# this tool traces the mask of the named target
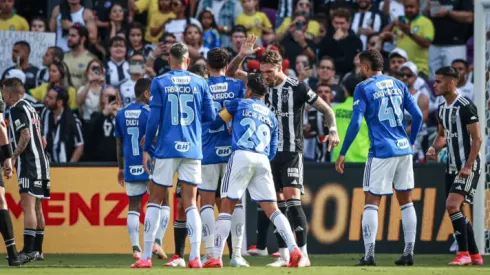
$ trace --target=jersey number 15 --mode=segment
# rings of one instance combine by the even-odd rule
[[[170,103],[171,111],[171,124],[174,125],[188,126],[194,121],[195,117],[194,109],[188,103],[194,103],[194,98],[193,94],[182,94],[179,96],[173,94],[168,95],[168,99]]]

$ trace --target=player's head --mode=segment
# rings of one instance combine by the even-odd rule
[[[184,43],[180,42],[173,44],[170,49],[169,54],[169,63],[171,67],[171,69],[181,69],[186,70],[188,67],[190,63],[189,53],[188,48]]]
[[[451,66],[457,70],[458,70],[459,74],[459,81],[460,85],[465,83],[466,77],[469,72],[469,65],[467,61],[463,59],[456,59],[452,61]]]
[[[48,109],[52,111],[59,110],[63,108],[67,108],[68,107],[68,103],[69,95],[66,89],[63,88],[55,85],[50,85],[44,101],[44,103]]]
[[[437,70],[435,74],[434,90],[436,95],[446,95],[451,93],[456,92],[456,89],[459,78],[459,72],[455,68],[448,66],[442,67]]]
[[[2,94],[4,101],[7,105],[7,106],[11,106],[19,101],[23,96],[25,92],[24,84],[22,82],[19,78],[10,78],[5,80],[4,80],[2,84],[3,84]]]
[[[228,64],[229,56],[227,50],[223,48],[216,47],[207,52],[207,63],[209,71],[213,71],[218,72],[225,70],[226,70]]]
[[[270,86],[275,86],[279,78],[282,74],[282,65],[283,59],[279,52],[275,50],[266,50],[262,55],[260,61],[260,70],[266,83]]]
[[[151,80],[150,80],[146,78],[142,78],[138,80],[137,80],[134,88],[136,100],[138,102],[143,102],[146,104],[148,104],[150,96],[150,92]]]
[[[349,76],[343,81],[343,87],[345,95],[346,98],[351,97],[353,96],[355,89],[355,88],[361,81],[361,79],[357,76],[353,74]]]
[[[268,86],[263,77],[261,73],[249,73],[247,79],[247,85],[246,92],[245,96],[248,98],[254,96],[260,98],[264,97],[266,93],[267,94],[268,90]]]
[[[360,70],[361,76],[365,79],[376,73],[381,72],[382,72],[384,63],[383,57],[379,51],[370,49],[372,50],[367,50],[363,52],[359,55],[361,66],[360,65]]]
[[[195,74],[200,76],[207,79],[208,73],[206,65],[200,63],[196,63],[190,66],[189,65],[188,71]]]
[[[31,48],[29,43],[25,41],[19,41],[14,44],[12,51],[12,62],[17,63],[17,59],[18,57],[21,64],[27,61],[28,61],[29,56],[31,51]]]

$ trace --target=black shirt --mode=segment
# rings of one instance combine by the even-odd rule
[[[28,68],[22,70],[24,73],[26,77],[25,83],[25,87],[28,89],[31,89],[37,87],[36,83],[36,79],[39,69],[36,67],[30,64]],[[9,71],[16,68],[16,66],[13,66],[6,69],[2,76],[2,80],[4,80],[7,73]]]
[[[329,56],[334,59],[336,73],[342,76],[353,69],[354,67],[353,61],[355,56],[362,50],[362,43],[359,37],[357,37],[353,31],[349,29],[349,33],[346,38],[339,40],[335,40],[333,37],[333,33],[325,37],[319,44],[319,59],[325,56]]]
[[[295,65],[296,57],[301,54],[305,51],[294,39],[292,35],[289,32],[280,42],[281,46],[285,49],[285,55],[284,57],[288,59],[290,63],[290,68],[295,68]],[[312,48],[313,52],[315,48],[315,44],[312,40],[306,39],[306,42],[308,46]]]
[[[84,152],[85,156],[84,160],[89,161],[117,161],[116,148],[116,140],[114,136],[115,122],[115,117],[111,116],[106,116],[101,112],[92,113],[91,120],[87,126],[88,128],[86,134],[86,143],[84,147]]]
[[[161,57],[160,57],[156,59],[154,63],[153,68],[157,76],[163,75],[171,70],[170,66],[167,60],[165,58],[165,60]]]
[[[465,45],[469,32],[471,32],[472,24],[467,24],[458,22],[452,19],[448,16],[440,18],[431,18],[433,23],[435,32],[433,41],[432,42],[433,45],[438,45],[442,46],[447,45]],[[473,5],[472,1],[468,0],[438,0],[441,5],[447,9],[451,9],[455,11],[473,11]]]

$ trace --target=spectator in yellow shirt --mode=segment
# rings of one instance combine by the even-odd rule
[[[29,25],[26,19],[14,13],[14,8],[15,0],[0,0],[0,30],[25,31],[29,31]]]
[[[236,21],[236,25],[242,25],[246,27],[248,31],[247,34],[254,34],[258,37],[261,37],[263,33],[268,33],[272,32],[272,25],[266,14],[257,10],[258,4],[258,0],[241,0],[244,12],[237,17]]]
[[[145,34],[145,40],[154,44],[158,43],[158,35],[152,35],[151,29],[153,25],[151,23],[161,21],[162,17],[162,14],[159,7],[161,2],[169,2],[164,0],[129,0],[129,7],[135,12],[139,14],[147,11],[148,15]],[[167,14],[165,20],[166,21],[171,18],[175,18],[175,14],[172,12]]]
[[[158,0],[159,10],[153,16],[150,23],[150,28],[151,36],[154,41],[148,41],[156,44],[165,31],[165,24],[170,20],[177,17],[172,10],[172,0]]]
[[[308,39],[312,39],[320,34],[320,26],[319,22],[310,19],[308,22],[307,29],[306,33],[309,35]],[[306,12],[310,17],[311,15],[311,4],[309,0],[299,0],[296,5],[295,10],[295,12],[300,11]],[[282,34],[286,31],[288,30],[291,25],[297,23],[293,21],[291,17],[286,17],[283,21],[281,25],[276,29],[276,35],[278,35]]]

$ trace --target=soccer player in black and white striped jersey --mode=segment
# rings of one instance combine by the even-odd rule
[[[453,265],[483,264],[483,260],[479,252],[475,241],[473,229],[469,221],[461,211],[461,206],[465,203],[472,203],[481,171],[481,159],[479,153],[482,140],[476,106],[470,100],[457,93],[457,85],[459,78],[459,73],[454,67],[442,67],[436,71],[436,79],[434,85],[436,95],[441,95],[446,99],[438,108],[438,135],[433,144],[428,150],[427,158],[434,159],[445,144],[448,153],[446,176],[446,191],[447,195],[446,208],[451,218],[456,239],[459,247],[459,251],[455,258],[448,264]]]
[[[269,50],[262,54],[260,62],[260,70],[264,77],[265,82],[269,85],[269,90],[265,97],[265,103],[276,115],[278,122],[279,134],[278,151],[271,163],[272,172],[276,189],[279,209],[285,214],[289,210],[289,220],[295,232],[298,245],[304,256],[298,267],[310,266],[306,245],[307,235],[307,219],[301,204],[301,194],[303,190],[303,117],[305,104],[309,104],[324,115],[324,125],[330,130],[322,142],[328,142],[328,151],[333,146],[338,145],[339,141],[334,113],[330,106],[326,103],[302,81],[289,77],[282,72],[282,58],[277,51]],[[249,35],[243,44],[239,53],[230,63],[227,72],[228,76],[239,78],[246,81],[246,73],[238,69],[245,58],[259,49],[254,47],[257,38],[253,35]],[[289,253],[279,231],[276,235],[280,250],[280,256],[277,261],[268,266],[279,267],[286,266],[289,261]]]
[[[16,171],[18,175],[21,199],[21,203],[24,213],[24,246],[22,253],[26,254],[33,259],[41,259],[43,258],[38,251],[42,251],[42,242],[44,234],[44,217],[42,211],[40,200],[50,198],[50,189],[49,162],[44,150],[44,144],[41,132],[41,128],[40,119],[36,111],[29,102],[23,99],[25,91],[24,86],[20,80],[16,78],[12,78],[4,81],[3,97],[6,104],[10,107],[9,120],[9,136],[15,149],[12,155],[12,161],[13,167],[17,161]]]

